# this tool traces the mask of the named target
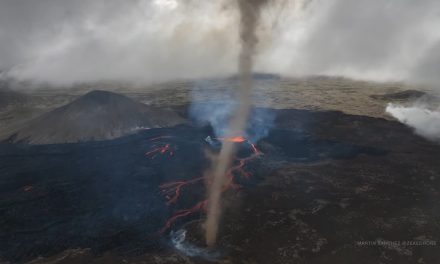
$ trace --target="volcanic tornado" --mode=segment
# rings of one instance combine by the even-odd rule
[[[244,135],[251,106],[252,73],[253,63],[253,57],[258,40],[256,34],[256,30],[260,14],[260,9],[268,0],[237,0],[240,14],[240,30],[241,50],[238,60],[238,64],[240,79],[240,84],[236,94],[239,99],[238,104],[233,113],[230,121],[228,133],[226,136],[231,137]],[[212,181],[209,187],[208,196],[207,218],[205,227],[206,229],[206,245],[213,246],[217,239],[218,228],[221,211],[221,206],[220,199],[227,171],[231,167],[236,150],[234,141],[224,141],[219,154],[215,159],[211,170],[208,172]]]

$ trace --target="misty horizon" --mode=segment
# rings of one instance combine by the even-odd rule
[[[157,0],[153,1],[137,0],[129,3],[119,0],[86,2],[80,1],[52,1],[3,0],[0,6],[0,36],[2,43],[0,50],[0,69],[4,78],[56,86],[70,86],[77,83],[102,82],[128,82],[145,84],[184,79],[214,78],[237,73],[236,60],[239,50],[238,29],[236,25],[238,17],[234,0],[206,1]],[[260,40],[254,71],[293,77],[316,75],[335,76],[374,81],[395,81],[424,84],[437,88],[440,81],[437,72],[440,67],[440,35],[436,32],[440,25],[438,1],[426,0],[416,2],[392,0],[385,3],[381,1],[315,0],[272,1],[262,14],[262,20],[257,33]]]

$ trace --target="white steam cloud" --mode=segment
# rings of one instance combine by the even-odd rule
[[[69,85],[76,82],[111,81],[128,81],[145,83],[182,78],[194,78],[227,75],[237,72],[236,58],[240,48],[237,27],[238,15],[234,6],[235,1],[227,0],[206,1],[202,0],[100,0],[89,1],[77,0],[1,0],[0,5],[0,68],[8,77],[39,82],[48,82],[55,85]],[[278,73],[290,76],[316,74],[340,75],[369,80],[398,80],[427,83],[437,87],[440,83],[440,0],[356,0],[275,0],[263,11],[259,34],[258,55],[255,59],[255,71]]]
[[[386,112],[390,114],[402,123],[403,123],[414,129],[415,133],[434,141],[440,142],[440,108],[434,110],[430,109],[426,106],[421,105],[417,105],[406,107],[393,104],[389,104],[386,109]]]
[[[47,82],[57,85],[68,85],[76,82],[109,81],[131,81],[144,83],[179,78],[193,78],[232,73],[230,65],[234,62],[238,48],[234,36],[233,29],[234,17],[232,13],[222,11],[221,2],[213,3],[205,1],[136,0],[132,1],[119,0],[75,1],[64,1],[44,0],[40,1],[6,0],[0,3],[0,36],[2,36],[2,46],[0,50],[0,68],[11,69],[8,75],[21,80],[31,80],[39,82]]]

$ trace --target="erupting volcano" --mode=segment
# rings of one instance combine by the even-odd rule
[[[236,189],[240,188],[240,184],[237,183],[236,178],[247,179],[253,175],[245,169],[248,164],[262,154],[255,145],[242,136],[237,137],[223,138],[218,138],[223,142],[229,142],[235,144],[239,144],[238,149],[242,151],[244,156],[237,156],[234,160],[231,166],[226,173],[225,178],[225,182],[222,188],[221,193],[231,189]],[[160,185],[161,192],[167,200],[167,205],[171,206],[175,205],[178,201],[184,188],[191,188],[191,185],[201,184],[205,183],[209,187],[212,183],[209,175],[205,175],[186,180],[181,180],[164,183]],[[168,230],[176,220],[198,212],[206,213],[207,210],[208,200],[203,200],[198,202],[192,207],[184,209],[180,209],[173,214],[167,221],[164,227],[159,231],[162,233]],[[156,147],[148,152],[147,153],[147,157],[153,153],[164,155],[168,155],[167,152],[171,157],[173,152],[169,152],[170,144],[168,143],[162,143],[162,147]],[[161,138],[168,138],[166,137],[158,137]]]
[[[224,138],[222,137],[218,138],[219,140],[224,141],[232,142],[236,143],[240,143],[246,141],[246,139],[244,137],[240,136],[237,136],[233,137],[228,137]]]
[[[57,1],[0,0],[0,237],[0,263],[57,264],[159,263],[164,264],[272,264],[439,263],[440,224],[440,96],[439,92],[440,48],[439,19],[440,1],[364,0],[134,0]]]

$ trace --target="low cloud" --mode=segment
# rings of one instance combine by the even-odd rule
[[[7,40],[0,49],[0,67],[9,71],[8,76],[21,80],[29,80],[37,82],[47,82],[57,85],[68,85],[76,82],[113,81],[151,82],[182,78],[195,78],[214,75],[230,74],[235,70],[230,67],[236,56],[237,46],[233,13],[222,11],[220,3],[203,3],[199,1],[189,1],[184,5],[172,5],[173,1],[155,1],[141,0],[129,1],[115,0],[105,1],[101,0],[93,1],[29,1],[21,0],[7,1],[0,4],[0,35]]]
[[[9,77],[36,82],[46,82],[56,85],[69,85],[76,82],[111,81],[126,81],[146,83],[183,78],[196,78],[228,75],[237,72],[236,58],[239,50],[236,1],[232,0],[205,1],[201,0],[96,0],[92,1],[70,0],[3,0],[0,4],[0,70],[6,71]],[[293,76],[312,75],[316,74],[339,75],[361,79],[380,81],[394,80],[429,84],[434,87],[440,87],[439,71],[440,67],[440,1],[434,0],[358,0],[273,0],[263,12],[262,25],[259,30],[259,44],[255,70]]]

